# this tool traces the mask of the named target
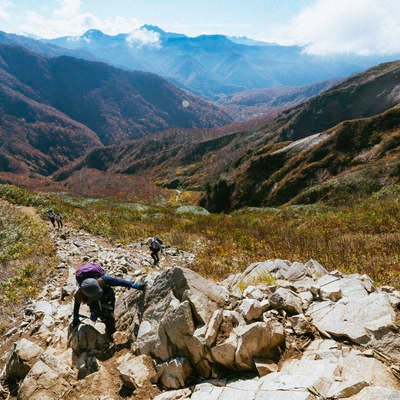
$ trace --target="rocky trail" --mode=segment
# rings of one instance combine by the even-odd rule
[[[63,232],[52,231],[60,261],[51,280],[43,288],[39,296],[28,304],[23,314],[15,317],[15,326],[1,338],[1,355],[0,399],[38,400],[63,399],[107,400],[130,399],[258,400],[375,399],[400,400],[400,346],[398,316],[400,292],[391,287],[376,287],[367,275],[344,275],[337,271],[329,272],[313,259],[305,264],[283,260],[268,260],[251,264],[242,274],[232,275],[220,284],[204,278],[189,269],[195,255],[167,247],[159,268],[153,268],[147,247],[135,242],[127,246],[112,245],[102,238],[68,228]],[[95,261],[102,265],[109,275],[147,284],[145,293],[133,289],[115,288],[117,299],[115,313],[117,329],[110,346],[104,341],[104,324],[84,318],[78,329],[70,329],[73,295],[76,289],[75,268],[88,261]],[[88,316],[88,309],[82,306],[81,315]]]

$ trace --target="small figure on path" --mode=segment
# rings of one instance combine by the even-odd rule
[[[112,334],[116,331],[114,313],[115,303],[115,294],[112,286],[119,286],[141,290],[145,290],[146,285],[107,276],[101,266],[95,263],[88,263],[78,268],[76,272],[76,277],[79,287],[75,294],[73,314],[72,327],[76,327],[80,324],[79,313],[81,303],[88,304],[90,311],[90,320],[94,322],[99,318],[105,325],[106,329],[106,336],[108,340],[112,340]]]
[[[148,245],[151,252],[151,256],[153,259],[153,264],[157,266],[159,262],[159,258],[158,254],[161,250],[162,255],[163,253],[163,249],[162,244],[163,244],[162,240],[156,237],[152,238],[148,238],[146,242],[147,246]]]
[[[55,219],[57,223],[58,230],[61,230],[63,227],[63,223],[61,214],[58,211],[55,215]]]
[[[56,227],[55,220],[55,215],[52,209],[49,209],[47,212],[47,214],[49,218],[51,223],[52,223],[53,227]]]

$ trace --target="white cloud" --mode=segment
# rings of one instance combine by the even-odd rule
[[[10,0],[1,0],[0,3],[0,19],[5,20],[9,19],[10,15],[10,10],[13,5]]]
[[[145,45],[150,45],[159,48],[160,46],[160,36],[158,32],[151,31],[144,28],[140,29],[140,28],[134,30],[130,32],[126,39],[128,44],[133,47],[141,47]]]
[[[58,0],[58,7],[52,11],[50,16],[46,16],[37,12],[29,12],[23,16],[22,29],[19,29],[20,33],[26,32],[44,38],[53,38],[68,35],[80,35],[90,29],[98,29],[106,33],[111,35],[123,32],[129,32],[137,28],[141,25],[137,19],[118,16],[107,19],[103,19],[90,13],[85,13],[81,12],[82,0]]]
[[[373,54],[391,54],[400,52],[400,1],[394,0],[316,0],[314,4],[306,8],[290,22],[288,26],[279,31],[276,41],[305,45],[307,53],[316,54],[343,53],[354,53],[362,55]]]
[[[81,7],[81,0],[61,0],[60,2],[60,6],[59,8],[54,10],[54,15],[58,18],[72,18],[76,16],[77,15],[79,15]]]

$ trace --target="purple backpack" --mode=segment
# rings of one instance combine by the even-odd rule
[[[86,263],[77,269],[75,274],[76,276],[76,280],[80,286],[84,279],[91,278],[93,278],[97,279],[104,275],[105,275],[105,271],[101,268],[101,266],[95,263]]]

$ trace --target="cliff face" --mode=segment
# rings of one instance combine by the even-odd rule
[[[400,385],[397,377],[400,360],[397,320],[400,292],[390,287],[376,287],[366,275],[343,275],[338,271],[329,272],[313,259],[305,264],[283,260],[270,260],[251,264],[243,273],[231,276],[223,282],[214,283],[187,269],[194,255],[167,247],[159,269],[151,269],[149,253],[137,243],[125,247],[106,245],[101,238],[72,230],[67,233],[53,235],[61,259],[52,279],[43,289],[39,297],[27,305],[24,315],[14,316],[14,327],[3,336],[2,349],[9,348],[1,376],[0,396],[18,395],[18,399],[113,399],[128,398],[143,399],[212,398],[227,399],[245,392],[248,398],[297,399],[343,398],[356,399],[392,399],[400,395]],[[97,261],[112,275],[148,284],[145,292],[116,287],[117,301],[115,311],[117,330],[110,344],[105,341],[103,324],[90,322],[87,309],[82,308],[81,324],[75,330],[70,327],[73,294],[76,290],[75,267],[88,260]]]

